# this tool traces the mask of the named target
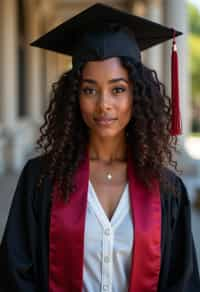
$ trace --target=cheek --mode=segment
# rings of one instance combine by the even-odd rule
[[[94,104],[85,100],[84,100],[80,98],[80,102],[79,103],[80,107],[80,111],[85,122],[86,121],[88,120],[91,119],[92,116],[94,111]]]
[[[128,121],[131,117],[132,113],[132,106],[133,108],[132,100],[128,99],[129,100],[125,100],[120,106],[120,115],[127,118]]]

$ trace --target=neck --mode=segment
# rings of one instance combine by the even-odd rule
[[[118,137],[109,137],[111,138],[103,137],[96,137],[91,135],[89,143],[89,156],[90,160],[98,160],[102,161],[106,163],[110,163],[113,161],[126,161],[127,159],[127,143],[125,137],[126,136]]]

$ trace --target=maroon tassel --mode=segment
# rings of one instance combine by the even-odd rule
[[[172,108],[172,112],[171,129],[170,133],[172,136],[176,136],[181,134],[182,132],[181,115],[180,111],[179,98],[179,87],[178,68],[178,58],[176,42],[175,37],[175,33],[174,31],[172,50],[172,54],[171,73],[171,88]]]

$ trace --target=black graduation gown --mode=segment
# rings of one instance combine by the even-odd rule
[[[20,176],[12,203],[3,237],[0,248],[0,292],[48,292],[48,268],[49,226],[51,202],[50,195],[53,189],[52,182],[46,177],[41,190],[36,192],[36,182],[40,173],[42,157],[38,157],[28,161],[25,166]],[[165,169],[165,174],[171,184],[175,184],[178,194],[170,192],[165,187],[161,186],[162,218],[161,264],[158,292],[200,292],[200,282],[197,264],[196,254],[191,229],[191,211],[186,188],[180,178],[171,171]]]

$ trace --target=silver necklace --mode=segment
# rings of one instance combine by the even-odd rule
[[[112,176],[111,172],[107,172],[106,175],[107,180],[111,181],[113,176]],[[94,161],[94,160],[98,160],[95,158],[89,158]]]
[[[107,180],[111,181],[113,177],[112,173],[111,172],[107,172],[106,175]],[[92,160],[99,160],[96,158],[89,158]],[[112,161],[111,162],[112,164]]]
[[[109,171],[107,174],[107,178],[108,180],[112,180],[112,175]]]

